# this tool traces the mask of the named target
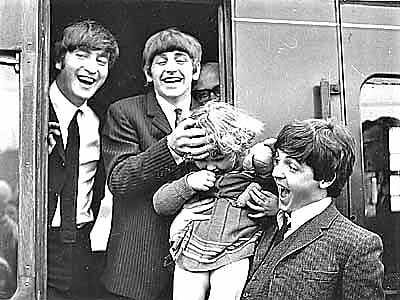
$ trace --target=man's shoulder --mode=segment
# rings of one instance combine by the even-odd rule
[[[380,240],[380,237],[375,233],[355,223],[346,217],[341,214],[339,214],[332,224],[330,231],[336,233],[337,238],[342,240],[347,243],[360,243],[372,239],[376,240]]]
[[[110,105],[110,109],[112,107],[131,106],[139,106],[143,105],[146,101],[147,99],[147,95],[145,94],[138,94],[140,95],[131,96],[120,99],[114,102]]]

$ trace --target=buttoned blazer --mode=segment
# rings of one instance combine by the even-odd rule
[[[342,215],[332,203],[328,208],[319,215],[309,221],[278,245],[270,250],[271,244],[277,231],[276,225],[266,229],[257,249],[245,289],[242,295],[242,299],[302,299],[306,300],[315,299],[335,300],[340,299],[383,299],[382,279],[384,270],[381,258],[383,249],[381,240],[379,236],[353,223]]]
[[[169,181],[182,176],[185,171],[183,167],[177,165],[170,152],[167,145],[167,136],[172,130],[164,113],[156,100],[154,92],[149,93],[119,100],[111,105],[107,113],[103,133],[103,149],[109,188],[113,196],[113,212],[112,227],[107,250],[107,265],[102,279],[107,289],[116,294],[136,299],[167,299],[171,290],[172,274],[163,266],[169,247],[168,240],[171,217],[163,217],[156,214],[152,204],[152,196],[160,186]]]
[[[58,198],[66,181],[71,179],[67,177],[65,166],[65,153],[61,136],[55,136],[56,144],[48,158],[48,226],[50,226],[55,213]],[[95,219],[97,218],[101,202],[104,196],[105,184],[105,173],[103,161],[100,149],[100,158],[97,167],[93,189],[93,193],[91,207],[93,211]],[[49,121],[58,123],[58,119],[52,104],[49,99]]]

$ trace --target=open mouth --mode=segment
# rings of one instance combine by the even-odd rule
[[[285,187],[279,184],[277,184],[278,188],[279,197],[280,199],[284,199],[287,198],[290,193],[289,189],[288,189]]]
[[[164,78],[161,80],[165,83],[169,83],[167,84],[174,83],[175,83],[183,81],[183,78],[177,77],[166,77],[168,78]]]
[[[82,75],[78,75],[77,77],[80,83],[84,84],[85,85],[89,85],[89,86],[93,85],[96,81],[94,78]]]

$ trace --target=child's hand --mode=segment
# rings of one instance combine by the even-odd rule
[[[263,190],[257,188],[253,188],[249,192],[251,199],[246,203],[249,208],[256,212],[247,215],[252,218],[260,218],[266,216],[271,216],[276,214],[278,210],[278,197],[269,191]]]
[[[196,191],[207,191],[214,186],[215,180],[216,182],[216,177],[214,172],[206,170],[201,170],[191,174],[187,176],[187,182],[190,187]]]
[[[258,176],[262,177],[268,176],[272,172],[273,164],[272,159],[273,155],[272,151],[272,147],[275,141],[274,137],[266,140],[265,141],[257,144],[252,147],[249,152],[244,159],[243,166],[245,170],[255,170]]]

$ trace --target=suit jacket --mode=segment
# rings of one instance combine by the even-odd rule
[[[156,100],[154,92],[150,92],[144,95],[127,98],[114,103],[109,108],[103,130],[103,145],[104,157],[110,191],[113,195],[113,211],[112,226],[107,251],[107,265],[102,279],[107,289],[116,294],[136,299],[170,299],[172,275],[165,266],[164,258],[168,255],[169,244],[168,240],[171,217],[165,217],[157,215],[153,207],[152,200],[153,195],[160,186],[183,175],[185,169],[177,165],[168,148],[166,137],[172,130],[164,113]]]
[[[283,299],[287,300],[302,299],[306,300],[315,299],[333,300],[342,299],[384,299],[382,283],[384,269],[381,259],[383,249],[382,242],[379,236],[356,225],[346,218],[332,204],[319,215],[307,222],[282,242],[269,251],[272,242],[277,229],[276,225],[266,230],[257,249],[247,283],[242,295],[242,299]]]
[[[62,137],[56,135],[56,144],[48,159],[48,227],[50,227],[54,216],[57,204],[58,198],[67,179],[68,180],[65,167],[65,153],[63,145]],[[105,174],[103,160],[100,154],[100,157],[95,176],[91,208],[93,211],[95,220],[99,211],[101,201],[104,197],[105,181]],[[52,104],[49,100],[49,122],[58,122],[58,119]]]

